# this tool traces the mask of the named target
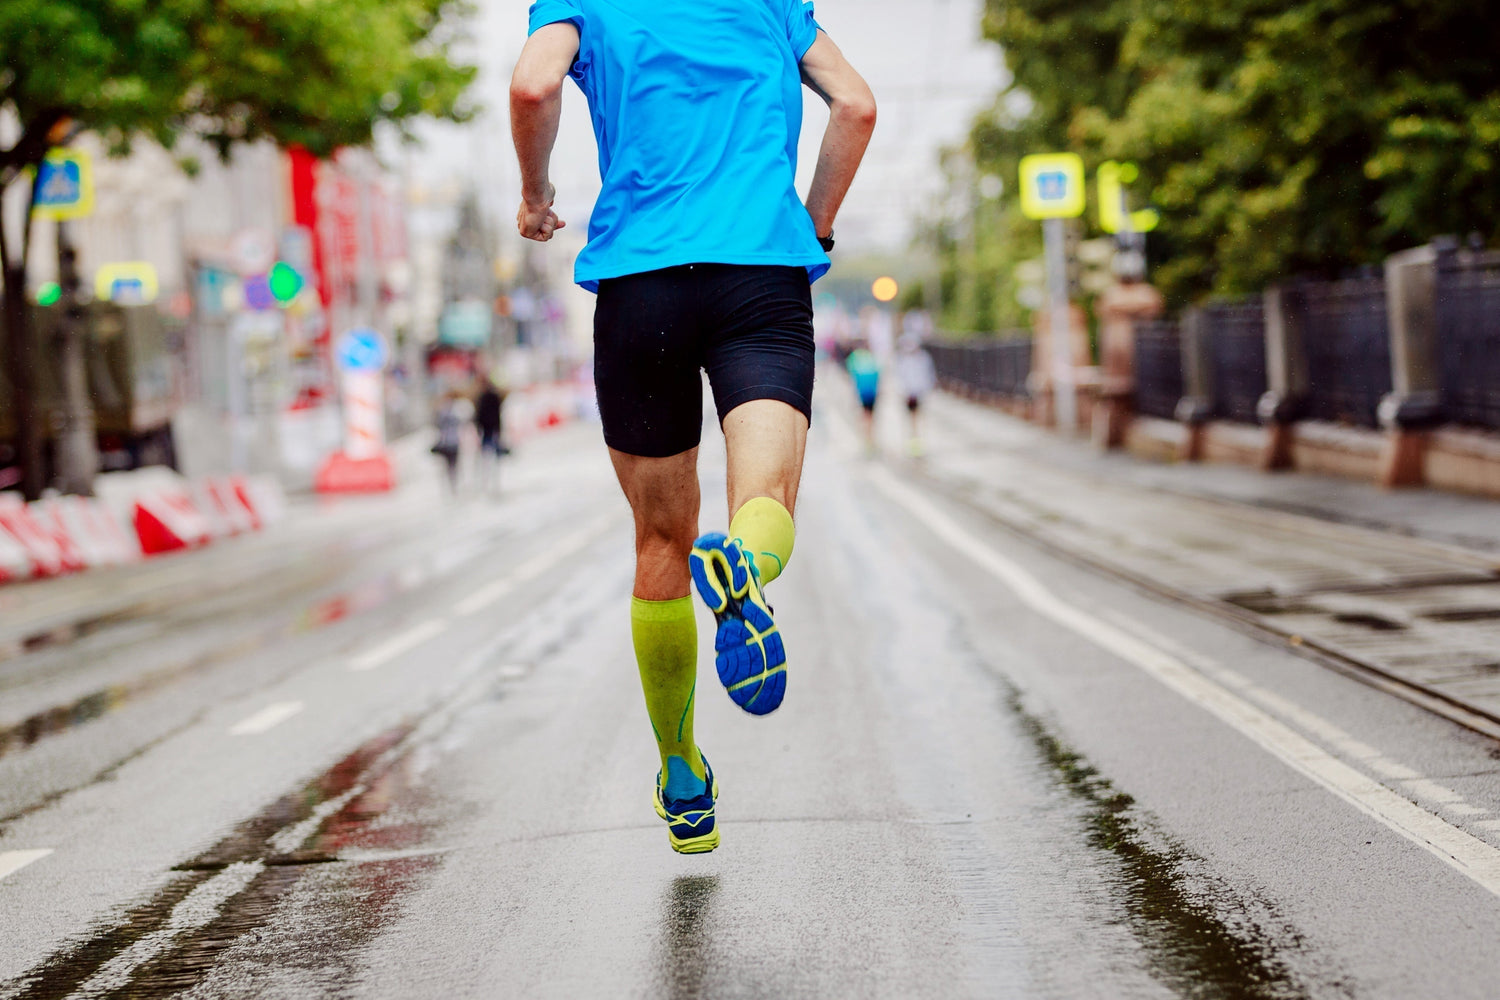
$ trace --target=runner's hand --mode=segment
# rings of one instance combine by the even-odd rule
[[[532,204],[523,199],[517,214],[517,226],[519,232],[523,237],[541,242],[549,241],[556,230],[563,228],[567,225],[552,209],[552,204],[555,197],[555,189],[549,184],[547,201],[537,204]]]

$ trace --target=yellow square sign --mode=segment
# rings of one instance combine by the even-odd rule
[[[1071,153],[1029,155],[1020,161],[1020,188],[1022,213],[1032,219],[1069,218],[1081,216],[1084,212],[1086,203],[1084,166],[1080,157]]]

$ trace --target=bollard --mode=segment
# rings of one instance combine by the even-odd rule
[[[1093,412],[1092,428],[1094,444],[1102,450],[1117,448],[1124,444],[1127,427],[1132,415],[1132,399],[1135,388],[1135,361],[1136,323],[1158,316],[1163,308],[1163,297],[1154,287],[1143,282],[1117,282],[1103,292],[1096,302],[1096,310],[1100,318],[1100,338],[1101,370],[1098,391],[1099,404]]]
[[[1308,370],[1304,342],[1304,325],[1296,289],[1273,286],[1265,291],[1263,300],[1268,388],[1257,403],[1257,415],[1269,432],[1259,463],[1263,470],[1287,469],[1293,466],[1293,425],[1302,413],[1308,391]]]
[[[1185,393],[1175,408],[1175,418],[1187,426],[1188,432],[1182,458],[1187,461],[1202,461],[1205,449],[1206,426],[1214,411],[1214,390],[1207,313],[1202,307],[1191,307],[1182,314],[1179,326],[1182,371]]]
[[[1381,457],[1380,480],[1385,487],[1420,485],[1425,481],[1425,455],[1430,429],[1443,420],[1440,386],[1435,353],[1437,330],[1437,274],[1440,255],[1451,256],[1457,248],[1451,236],[1427,245],[1392,254],[1385,262],[1387,308],[1393,391],[1382,399],[1377,412],[1386,436]]]

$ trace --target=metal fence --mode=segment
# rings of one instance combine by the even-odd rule
[[[1242,299],[1217,301],[1205,306],[1205,323],[1208,342],[1209,366],[1213,390],[1213,416],[1248,423],[1258,422],[1256,407],[1267,386],[1263,301],[1260,296],[1253,296]]]
[[[1184,389],[1180,335],[1178,323],[1170,321],[1146,321],[1135,326],[1135,394],[1134,407],[1137,413],[1173,420]]]
[[[971,341],[963,343],[928,343],[927,348],[932,357],[938,379],[946,387],[989,395],[1023,398],[1027,396],[1027,381],[1031,367],[1032,344],[1029,339]]]
[[[1500,430],[1500,252],[1462,253],[1446,247],[1438,253],[1436,277],[1437,361],[1443,406],[1449,421]]]
[[[1307,416],[1314,419],[1378,429],[1377,408],[1382,398],[1391,391],[1392,383],[1385,286],[1383,278],[1375,277],[1325,282],[1304,282],[1286,288],[1287,305],[1300,318],[1308,368]]]

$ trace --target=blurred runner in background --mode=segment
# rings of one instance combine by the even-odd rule
[[[486,377],[475,403],[475,425],[480,437],[478,464],[480,488],[488,493],[498,489],[500,458],[507,453],[502,440],[502,412],[505,395],[492,377]]]
[[[877,402],[881,370],[878,360],[866,342],[858,341],[846,360],[845,365],[851,378],[862,409],[861,422],[867,453],[874,454],[876,450],[874,415]]]
[[[898,341],[895,365],[897,380],[905,396],[910,422],[909,450],[914,457],[922,454],[923,448],[919,434],[918,415],[922,402],[935,385],[936,378],[933,360],[923,345],[921,334],[913,330],[903,332]]]
[[[793,549],[795,504],[810,417],[815,358],[810,283],[828,270],[834,220],[873,131],[876,107],[868,86],[815,21],[812,0],[697,0],[689,6],[649,0],[537,0],[511,87],[511,122],[522,175],[519,233],[544,242],[565,224],[554,212],[549,162],[560,119],[562,83],[571,76],[588,100],[600,152],[602,186],[590,219],[589,242],[576,260],[575,279],[598,296],[595,318],[595,382],[606,444],[635,517],[637,562],[631,614],[637,663],[662,764],[653,797],[674,849],[687,854],[712,850],[720,843],[714,815],[716,783],[692,735],[697,643],[690,582],[715,615],[718,676],[736,705],[758,715],[778,708],[785,690],[786,650],[761,589],[778,577]],[[730,530],[697,536],[700,499],[696,462],[702,421],[701,368],[708,371],[726,443]],[[804,83],[829,104],[829,121],[805,206],[794,188]]]
[[[437,437],[431,450],[444,460],[446,477],[450,496],[457,496],[459,481],[459,461],[462,448],[462,431],[473,415],[473,405],[458,390],[449,390],[441,397],[435,417]]]

